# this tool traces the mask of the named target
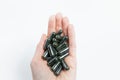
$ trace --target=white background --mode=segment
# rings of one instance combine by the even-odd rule
[[[49,16],[55,14],[59,12],[63,13],[64,16],[68,16],[70,20],[70,22],[74,24],[76,32],[77,50],[77,59],[78,63],[77,68],[77,80],[120,80],[120,0],[58,0],[6,0],[0,0],[0,80],[32,80],[31,72],[30,67],[29,65],[32,57],[33,57],[36,46],[36,45],[39,41],[42,34],[47,32],[47,25]]]

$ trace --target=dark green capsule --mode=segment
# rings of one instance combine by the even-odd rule
[[[61,60],[61,63],[63,67],[63,69],[68,70],[69,70],[69,68],[65,61],[63,60]]]
[[[55,55],[58,55],[58,53],[54,47],[53,46],[53,51]]]
[[[56,35],[55,37],[57,40],[61,40],[62,38],[60,35]]]
[[[56,49],[57,49],[57,51],[61,50],[64,46],[68,46],[67,42],[63,42],[61,45],[60,43]]]
[[[58,46],[58,43],[57,42],[53,42],[53,46],[56,47]]]
[[[61,39],[60,44],[68,40],[68,36],[63,36],[62,41]]]
[[[52,42],[56,42],[59,43],[60,41],[61,40],[57,40],[55,37],[54,39],[53,37]]]
[[[46,50],[43,55],[42,57],[44,58],[42,59],[46,59],[48,56],[48,50]]]
[[[51,60],[53,58],[51,57],[46,57],[47,62]]]
[[[54,42],[57,42],[57,39],[56,38],[52,38],[53,43]]]
[[[55,56],[55,52],[54,54],[53,48],[51,44],[48,45],[48,50],[50,57],[51,57]]]
[[[60,73],[62,69],[62,65],[59,65],[59,66],[55,72],[54,73],[57,77]]]
[[[59,66],[60,64],[59,60],[58,62],[51,67],[51,69],[55,72]]]
[[[51,33],[49,39],[50,37],[50,42],[55,36],[56,34],[57,33],[53,32]]]
[[[69,47],[67,44],[63,46],[58,50],[61,51],[65,49],[65,48]]]
[[[49,61],[48,61],[47,65],[48,63],[48,66],[53,66],[57,61],[58,63],[58,59],[59,58],[55,57],[53,58]]]
[[[65,53],[65,54],[58,57],[59,59],[59,60],[63,59],[69,55],[69,53]]]
[[[50,38],[48,38],[45,42],[44,46],[44,50],[46,50],[48,45],[50,44]]]
[[[63,49],[58,52],[60,56],[61,55],[65,55],[64,54],[69,52],[69,47],[67,47]]]
[[[62,30],[61,28],[57,33],[57,35],[61,35],[63,31]]]

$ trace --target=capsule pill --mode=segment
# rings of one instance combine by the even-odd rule
[[[63,60],[61,60],[61,63],[63,67],[65,70],[69,70],[69,68],[65,61]]]
[[[51,67],[51,69],[55,72],[59,66],[60,64],[59,60],[58,62]]]
[[[57,77],[60,73],[62,69],[62,66],[60,65],[55,72],[54,72]]]
[[[43,55],[43,59],[46,59],[48,56],[48,50],[46,50]]]
[[[63,31],[62,30],[61,28],[56,34],[59,35],[61,35]]]
[[[50,44],[50,38],[48,38],[45,42],[44,46],[44,50],[46,50],[48,45]]]
[[[55,56],[55,52],[54,54],[53,48],[51,44],[48,45],[48,50],[50,57],[51,57]]]
[[[56,57],[55,57],[49,61],[48,62],[47,64],[50,66],[54,65],[54,63],[58,62],[58,58]]]

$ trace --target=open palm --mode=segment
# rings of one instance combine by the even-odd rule
[[[75,33],[74,30],[73,25],[70,24],[68,18],[66,17],[62,17],[62,16],[59,12],[58,14],[51,16],[48,23],[48,32],[47,36],[46,34],[43,34],[40,41],[37,46],[36,51],[31,63],[32,74],[33,76],[33,80],[75,80],[76,78],[76,53],[75,55],[76,51],[75,37]],[[68,71],[66,71],[62,70],[59,76],[55,76],[48,66],[47,67],[47,62],[44,60],[43,60],[41,56],[42,56],[44,52],[43,47],[45,41],[48,36],[53,32],[57,32],[58,30],[62,29],[63,31],[63,35],[67,35],[69,38],[69,48],[70,46],[69,52],[69,56],[65,58],[66,63],[67,63],[70,68]]]

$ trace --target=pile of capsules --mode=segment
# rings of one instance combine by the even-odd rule
[[[67,57],[69,54],[69,49],[68,40],[68,36],[61,36],[62,32],[62,30],[59,30],[57,33],[53,32],[51,34],[49,37],[50,38],[47,38],[45,43],[44,46],[44,53],[42,57],[43,57],[43,59],[47,61],[47,64],[50,68],[53,73],[57,76],[59,75],[62,70],[69,70],[69,67],[64,60],[66,56]]]

